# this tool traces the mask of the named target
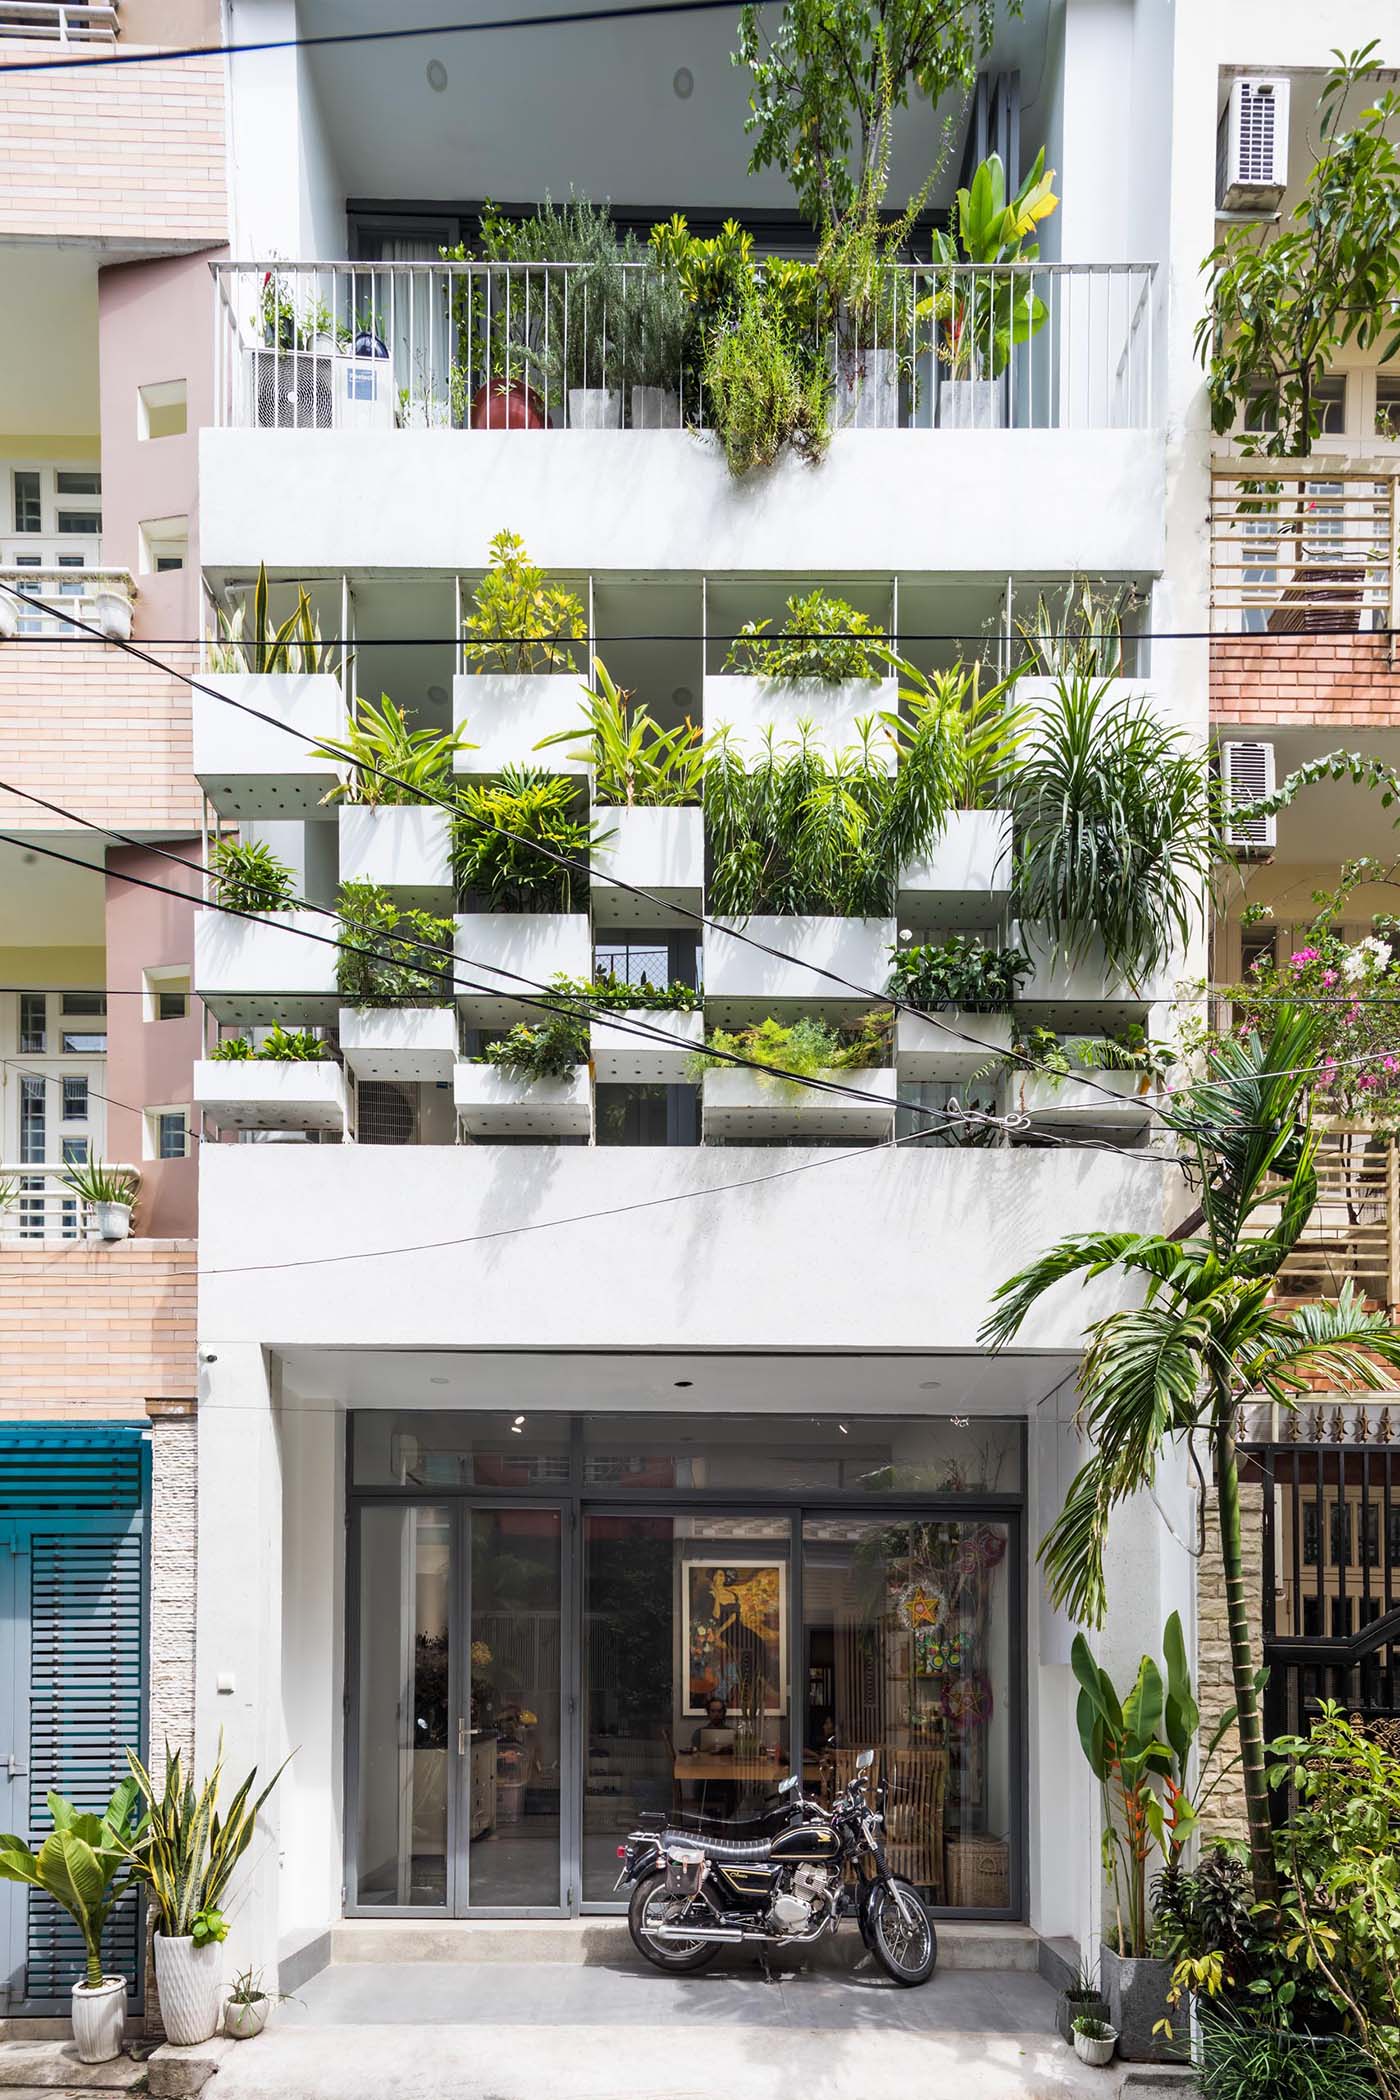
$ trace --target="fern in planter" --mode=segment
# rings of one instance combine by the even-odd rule
[[[597,802],[616,807],[668,807],[698,804],[715,739],[706,740],[689,718],[673,730],[662,730],[644,706],[632,707],[633,694],[617,686],[600,658],[594,660],[595,686],[584,688],[581,725],[552,733],[535,746],[539,751],[559,744],[592,767]]]
[[[409,712],[400,708],[384,693],[379,705],[359,697],[344,740],[329,740],[315,747],[312,756],[327,757],[346,768],[346,777],[323,796],[324,803],[342,802],[370,807],[410,805],[436,801],[451,784],[454,758],[457,751],[475,749],[463,732],[411,728]]]
[[[449,1005],[454,999],[454,921],[424,911],[397,907],[383,888],[368,882],[343,883],[338,897],[342,943],[337,956],[337,988],[344,1003],[361,1008]]]
[[[729,1065],[735,1057],[773,1070],[779,1076],[809,1077],[828,1070],[857,1070],[889,1065],[891,1016],[887,1009],[876,1009],[843,1030],[807,1016],[786,1024],[772,1017],[733,1032],[718,1027],[709,1033],[705,1051],[697,1051],[688,1061],[688,1072],[696,1080],[707,1070]]]
[[[292,910],[297,903],[293,871],[275,855],[264,841],[220,840],[211,850],[209,864],[215,903],[234,911],[261,914]]]
[[[779,683],[807,679],[833,684],[855,681],[877,681],[883,674],[885,631],[846,601],[824,595],[819,588],[806,595],[787,599],[786,617],[776,637],[767,635],[769,620],[747,621],[733,640],[724,662],[723,671],[744,673]]]
[[[460,892],[481,900],[481,909],[548,914],[585,909],[588,891],[587,863],[591,848],[611,835],[589,825],[586,800],[578,782],[528,767],[510,766],[489,784],[467,783],[460,791],[452,838],[453,871]]]

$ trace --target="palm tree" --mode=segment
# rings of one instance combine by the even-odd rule
[[[1348,1281],[1335,1299],[1281,1310],[1272,1297],[1279,1270],[1306,1227],[1317,1197],[1317,1134],[1309,1125],[1307,1087],[1327,1020],[1319,1009],[1277,1008],[1271,1031],[1222,1041],[1208,1054],[1206,1078],[1182,1090],[1162,1113],[1181,1143],[1199,1206],[1188,1237],[1100,1231],[1065,1238],[1001,1286],[979,1338],[996,1350],[1012,1341],[1039,1296],[1072,1273],[1091,1279],[1110,1272],[1141,1289],[1143,1301],[1090,1324],[1079,1376],[1079,1423],[1092,1448],[1040,1550],[1052,1599],[1082,1622],[1101,1626],[1106,1608],[1104,1550],[1110,1514],[1116,1505],[1152,1485],[1164,1449],[1184,1438],[1200,1473],[1197,1444],[1207,1453],[1215,1484],[1253,1879],[1257,1901],[1272,1901],[1275,1883],[1259,1692],[1247,1618],[1235,1428],[1241,1402],[1260,1394],[1292,1408],[1318,1372],[1341,1391],[1391,1389],[1381,1365],[1400,1367],[1400,1332],[1383,1313],[1368,1311]]]

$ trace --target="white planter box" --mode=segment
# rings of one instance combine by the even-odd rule
[[[201,1060],[194,1063],[194,1102],[223,1130],[272,1130],[343,1133],[348,1115],[344,1072],[331,1058],[318,1061],[281,1060]]]
[[[897,927],[894,918],[861,919],[758,915],[746,921],[720,919],[706,929],[704,945],[704,989],[707,1010],[723,1022],[727,1015],[761,1019],[774,1007],[798,1007],[814,1014],[847,1018],[883,1003]],[[782,951],[786,961],[716,929],[729,926],[753,940]],[[823,968],[845,983],[818,974]]]
[[[456,968],[458,1005],[469,1026],[504,1027],[540,1016],[539,996],[559,973],[581,981],[591,980],[593,964],[591,928],[586,914],[470,913],[456,918]]]
[[[577,731],[577,749],[585,753],[590,745],[583,713],[583,695],[587,682],[588,645],[578,641],[572,645],[579,671],[549,674],[458,674],[453,681],[453,723],[473,748],[457,751],[453,763],[458,777],[484,779],[498,774],[505,765],[531,765],[552,773],[584,777],[590,770],[586,756],[575,756],[572,744],[536,750],[540,740],[560,730]]]
[[[857,721],[869,716],[897,712],[898,682],[893,678],[854,681],[833,685],[816,680],[781,681],[741,674],[710,674],[705,677],[703,691],[703,729],[707,738],[723,725],[731,727],[734,744],[750,756],[760,748],[762,731],[772,726],[777,744],[795,741],[801,722],[811,722],[815,740],[830,752],[858,745]],[[896,762],[895,749],[881,729],[872,749],[892,772]]]
[[[427,908],[441,907],[452,896],[451,819],[446,809],[417,805],[377,807],[343,803],[339,810],[339,880],[372,882],[394,891],[398,902],[421,902]]]
[[[534,1137],[546,1141],[567,1137],[588,1138],[592,1132],[592,1096],[587,1066],[580,1066],[565,1079],[524,1081],[494,1066],[458,1063],[454,1072],[454,1100],[461,1128],[470,1136]]]
[[[328,674],[300,675],[201,672],[198,683],[211,691],[191,691],[193,770],[218,813],[237,819],[298,819],[315,812],[338,778],[334,760],[312,757],[312,746],[328,738],[338,740],[344,733],[344,709],[339,679]],[[273,719],[265,722],[231,704],[232,700]]]
[[[903,869],[897,898],[900,921],[950,928],[994,926],[1002,916],[1010,902],[1012,870],[1012,818],[1005,811],[954,811],[927,855]]]
[[[1089,1130],[1108,1128],[1120,1132],[1146,1129],[1161,1098],[1155,1088],[1143,1092],[1143,1075],[1136,1072],[1095,1070],[1062,1078],[1041,1074],[1012,1075],[1008,1098],[1009,1111],[1029,1116],[1034,1127]]]
[[[703,1075],[703,1133],[705,1140],[724,1139],[759,1143],[790,1136],[830,1137],[878,1142],[893,1134],[896,1097],[896,1074],[890,1069],[836,1070],[812,1075],[831,1084],[858,1090],[858,1094],[835,1094],[738,1066],[710,1068]]]
[[[1171,965],[1132,984],[1110,969],[1097,943],[1073,960],[1051,950],[1044,935],[1034,928],[1021,928],[1020,944],[1031,960],[1031,971],[1021,982],[1017,995],[1017,1007],[1034,1005],[1047,1010],[1040,1017],[1062,1033],[1110,1030],[1125,1019],[1143,1019],[1151,1006],[1172,1000],[1177,972]]]
[[[833,417],[835,429],[895,429],[899,427],[899,353],[892,348],[866,348],[836,359]]]
[[[591,1054],[598,1083],[673,1084],[693,1083],[687,1070],[690,1057],[704,1046],[704,1013],[627,1009],[610,1022],[593,1022],[590,1032]],[[670,1039],[664,1043],[651,1036],[631,1033],[633,1027],[654,1030]]]
[[[221,1022],[246,1026],[281,1022],[285,1025],[329,1024],[339,1005],[336,983],[338,921],[319,912],[297,911],[245,919],[210,911],[195,915],[194,990]]]
[[[910,1082],[967,1080],[1012,1045],[1012,1022],[1009,1014],[968,1013],[960,1010],[928,1020],[903,1012],[898,1013],[896,1031],[897,1067],[901,1080]]]
[[[458,1024],[455,1006],[425,1008],[407,1007],[375,1009],[341,1008],[339,1015],[339,1041],[345,1064],[358,1081],[445,1082],[451,1078],[458,1052]]]
[[[703,812],[699,807],[627,808],[595,806],[594,817],[598,827],[612,836],[591,851],[593,919],[597,926],[659,925],[684,922],[677,906],[698,914],[703,904],[704,864]],[[605,875],[630,883],[660,899],[662,908],[598,878]]]

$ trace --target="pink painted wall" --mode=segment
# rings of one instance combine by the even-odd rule
[[[194,638],[198,628],[197,446],[199,428],[212,422],[213,369],[212,334],[213,296],[209,262],[228,252],[221,248],[192,255],[108,266],[99,272],[99,370],[104,563],[130,569],[138,585],[134,636],[156,642]],[[189,559],[183,572],[139,575],[142,521],[183,515],[190,520]],[[140,438],[139,387],[178,379],[186,382],[187,428],[183,435],[151,439]]]
[[[195,906],[119,879],[130,874],[198,894],[198,874],[185,877],[168,861],[143,849],[120,847],[107,852],[106,948],[109,995],[107,1076],[107,1155],[114,1159],[141,1161],[144,1147],[143,1113],[147,1107],[190,1105],[193,1061],[201,1054],[202,1024],[197,1001],[186,1020],[146,1021],[143,990],[145,970],[193,964]],[[145,1237],[184,1238],[196,1232],[197,1160],[192,1156],[176,1161],[145,1160],[137,1229]],[[170,847],[197,870],[200,850],[198,840],[185,840]]]

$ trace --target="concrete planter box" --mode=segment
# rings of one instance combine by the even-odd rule
[[[458,674],[453,681],[453,722],[474,748],[459,750],[453,758],[457,776],[484,780],[497,774],[506,764],[533,765],[553,773],[584,777],[590,772],[587,757],[575,755],[571,745],[553,746],[542,752],[535,749],[541,739],[560,730],[578,730],[578,751],[587,751],[588,741],[583,715],[583,690],[587,683],[587,643],[574,643],[573,648],[579,671],[548,674]]]
[[[1101,1972],[1104,1992],[1109,2004],[1109,2024],[1117,2031],[1119,2055],[1127,2062],[1180,2062],[1186,2060],[1185,2016],[1179,2007],[1174,2018],[1167,2001],[1173,1964],[1166,1960],[1124,1958],[1106,1943],[1101,1950]],[[1171,2043],[1153,2031],[1158,2021],[1170,2018],[1178,2034]]]
[[[347,1124],[347,1103],[344,1073],[331,1058],[315,1061],[255,1059],[249,1060],[198,1060],[194,1065],[194,1102],[223,1130],[314,1131],[342,1135]]]
[[[665,1084],[692,1084],[688,1070],[689,1058],[703,1047],[704,1019],[701,1011],[686,1012],[627,1009],[613,1021],[592,1023],[590,1033],[591,1055],[598,1083]],[[654,1030],[670,1039],[664,1043],[651,1036],[631,1033],[632,1026]]]
[[[705,1140],[724,1139],[762,1143],[781,1138],[805,1136],[878,1141],[893,1135],[897,1075],[889,1069],[835,1070],[814,1074],[814,1078],[858,1090],[858,1094],[835,1094],[737,1066],[708,1068],[703,1077],[703,1133]]]
[[[598,827],[611,836],[591,851],[592,901],[594,925],[612,927],[681,923],[680,906],[697,913],[702,909],[704,877],[704,814],[699,807],[626,808],[595,806],[594,815]],[[605,874],[657,896],[669,912],[599,878]]]
[[[459,1009],[470,1026],[505,1027],[540,1016],[539,992],[561,973],[578,981],[592,978],[592,944],[590,924],[586,914],[467,913],[456,917],[456,969]]]
[[[1012,821],[1009,811],[954,811],[927,855],[902,870],[898,895],[899,920],[943,927],[991,927],[1001,919],[1010,901],[1012,868]]]
[[[454,1070],[454,1102],[461,1127],[469,1136],[489,1138],[493,1136],[534,1137],[544,1141],[592,1136],[592,1102],[588,1066],[580,1066],[566,1079],[524,1081],[494,1066],[459,1063]]]
[[[1106,1030],[1128,1019],[1144,1020],[1150,1006],[1172,1000],[1176,974],[1171,964],[1131,984],[1108,966],[1097,943],[1072,959],[1052,950],[1044,935],[1035,928],[1021,927],[1020,942],[1031,961],[1031,970],[1018,987],[1017,1007],[1037,1006],[1047,1010],[1037,1018],[1061,1030],[1083,1033]]]
[[[835,429],[872,429],[893,430],[899,428],[899,353],[893,348],[867,348],[836,357],[833,415]]]
[[[943,378],[938,389],[938,426],[945,429],[990,430],[1005,428],[1005,398],[1002,383],[997,380],[952,380]]]
[[[757,915],[745,921],[721,918],[705,930],[704,983],[707,1010],[723,1022],[727,1015],[759,1020],[777,1006],[846,1019],[883,1003],[897,929],[895,920]],[[715,929],[728,926],[752,940],[782,951],[783,960]],[[834,982],[805,963],[829,971],[846,983]]]
[[[451,1078],[458,1051],[458,1024],[455,1006],[423,1008],[341,1009],[339,1015],[339,1041],[345,1064],[358,1081],[421,1083],[446,1082]]]
[[[221,1022],[243,1026],[274,1023],[305,1026],[331,1021],[338,1006],[336,976],[338,921],[315,911],[296,911],[255,918],[236,918],[212,911],[195,915],[194,990]]]
[[[1142,1074],[1127,1071],[1095,1070],[1058,1079],[1053,1075],[1012,1072],[1008,1101],[1010,1112],[1027,1114],[1035,1127],[1063,1127],[1067,1132],[1077,1128],[1100,1127],[1123,1131],[1141,1131],[1149,1125],[1160,1097],[1156,1090],[1142,1091]]]
[[[334,760],[312,756],[313,746],[327,738],[339,740],[344,730],[344,706],[339,680],[332,675],[236,674],[199,673],[199,683],[211,691],[191,690],[193,770],[213,806],[221,815],[239,819],[299,819],[315,812],[338,778]],[[257,715],[243,712],[229,701],[257,710]]]
[[[421,903],[423,907],[440,909],[453,895],[451,860],[451,820],[447,810],[426,805],[376,806],[341,804],[339,811],[339,880],[373,882],[394,892],[399,903]]]
[[[703,690],[703,728],[707,738],[725,724],[733,730],[733,742],[750,756],[760,748],[762,732],[771,726],[778,744],[795,741],[801,722],[811,722],[816,741],[832,752],[858,745],[857,720],[897,709],[897,681],[892,678],[850,681],[834,685],[815,680],[782,681],[737,673],[706,675]],[[882,734],[876,741],[875,752],[893,772],[896,761],[894,748]]]
[[[910,1082],[967,1080],[996,1057],[1011,1050],[1012,1026],[1010,1014],[990,1014],[953,1010],[929,1020],[901,1011],[896,1022],[897,1069],[901,1079]]]

